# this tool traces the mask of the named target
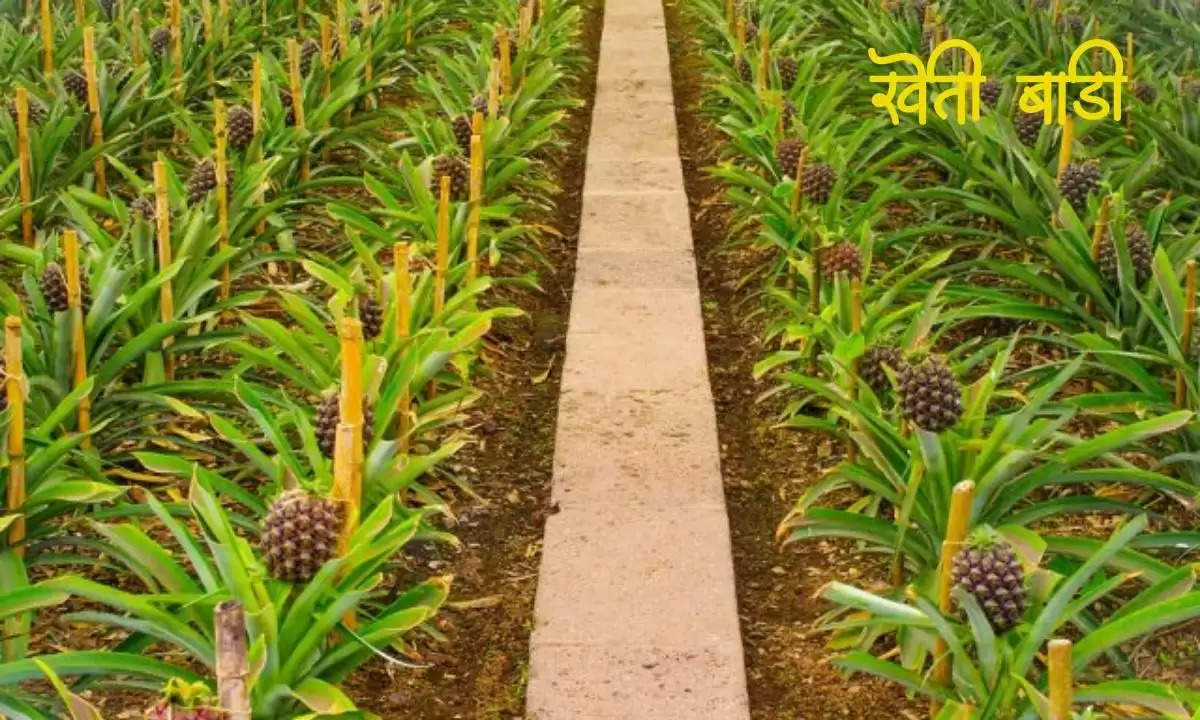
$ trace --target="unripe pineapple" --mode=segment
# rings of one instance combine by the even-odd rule
[[[156,219],[156,207],[155,200],[149,196],[141,195],[134,199],[131,203],[130,207],[135,216],[149,223],[153,224]]]
[[[1154,250],[1144,230],[1136,225],[1127,225],[1125,236],[1135,277],[1134,283],[1141,286],[1152,275]],[[1113,287],[1117,286],[1119,274],[1119,259],[1111,231],[1099,248],[1098,262],[1102,275]]]
[[[152,32],[150,38],[150,46],[152,54],[159,56],[164,56],[171,38],[170,30],[166,27],[159,27]]]
[[[328,457],[333,457],[336,441],[337,427],[340,421],[340,409],[338,393],[330,392],[325,395],[317,409],[315,421],[315,431],[319,448]],[[364,399],[363,404],[364,425],[363,430],[363,441],[364,447],[370,444],[373,437],[373,412]]]
[[[972,595],[980,605],[995,631],[1005,632],[1019,623],[1027,606],[1024,569],[1014,550],[1002,536],[990,527],[984,526],[972,533],[964,547],[954,557],[952,565],[952,576],[954,584]]]
[[[300,489],[292,489],[285,492],[271,504],[262,526],[261,545],[269,572],[274,578],[293,583],[309,581],[337,552],[339,535],[344,525],[344,513],[341,504],[330,499],[314,495]]]
[[[53,313],[68,311],[69,306],[69,293],[66,275],[61,266],[52,262],[45,267],[41,281],[41,291],[46,302],[47,308]],[[90,309],[92,300],[88,277],[81,267],[80,278],[80,300],[83,313],[87,314]]]
[[[474,111],[486,114],[488,109],[488,99],[485,95],[477,94],[472,99],[472,107]]]
[[[229,146],[237,150],[244,150],[252,142],[254,135],[254,124],[253,117],[248,109],[239,105],[230,107],[227,116],[227,134]]]
[[[933,360],[928,360],[918,365],[909,365],[900,370],[898,377],[900,403],[904,416],[920,428],[932,432],[940,432],[954,425],[962,415],[961,390],[950,369],[943,363]]]
[[[852,243],[844,242],[822,249],[821,254],[821,271],[827,277],[835,277],[839,273],[846,273],[849,277],[856,278],[862,277],[862,258],[858,247]]]
[[[753,66],[746,57],[742,55],[738,55],[735,59],[735,70],[742,81],[748,83],[753,81],[754,75]]]
[[[78,71],[74,70],[69,70],[63,74],[63,86],[66,91],[81,104],[86,104],[88,100],[88,89],[86,77]]]
[[[795,84],[798,73],[798,63],[795,58],[789,57],[782,57],[776,60],[776,69],[780,79],[783,89],[789,89]]]
[[[29,97],[27,118],[30,126],[39,126],[44,123],[48,115],[46,108],[33,97]],[[18,112],[15,98],[8,102],[8,111],[15,126],[18,121]]]
[[[299,66],[300,74],[306,76],[311,71],[313,60],[320,55],[320,46],[316,41],[310,38],[304,41],[299,52]]]
[[[1148,83],[1138,82],[1133,85],[1133,92],[1136,98],[1144,104],[1152,104],[1157,99],[1158,93],[1157,88],[1153,85]]]
[[[1028,146],[1036,145],[1044,122],[1044,118],[1042,113],[1029,113],[1018,110],[1014,119],[1014,126],[1018,137],[1021,142]]]
[[[783,104],[782,119],[783,127],[786,129],[791,127],[795,119],[796,113],[796,106],[789,100],[785,100]]]
[[[362,323],[363,331],[365,339],[374,339],[381,334],[384,321],[382,304],[372,295],[368,294],[362,297],[359,302],[359,318]]]
[[[361,33],[364,27],[364,24],[360,16],[354,16],[349,23],[349,30],[350,34],[355,35]]]
[[[216,188],[217,180],[215,166],[210,160],[205,159],[195,166],[186,184],[188,205],[192,206],[202,201],[210,191]]]
[[[285,125],[290,126],[294,125],[296,121],[295,110],[292,93],[286,88],[279,89],[279,100],[283,113]]]
[[[5,373],[6,366],[4,359],[0,356],[0,413],[4,412],[7,408],[8,404],[7,377]],[[3,348],[0,348],[0,355],[2,355]]]
[[[806,165],[802,182],[802,193],[807,201],[816,204],[823,204],[828,201],[833,187],[837,180],[837,174],[833,167],[824,163],[811,163]]]
[[[794,177],[798,167],[800,157],[806,145],[804,141],[797,139],[786,139],[780,141],[776,149],[777,158],[781,174],[785,177]]]
[[[745,31],[744,38],[747,45],[750,45],[756,38],[758,34],[758,27],[754,22],[747,20],[745,24]]]
[[[980,98],[988,108],[996,108],[1003,90],[1003,87],[1000,82],[993,78],[990,78],[980,85]]]
[[[172,678],[163,690],[163,698],[146,710],[146,720],[227,720],[229,714],[217,706],[217,701],[208,686],[201,682],[188,683],[178,678]]]
[[[463,160],[454,156],[443,155],[435,158],[433,162],[430,183],[430,191],[435,199],[440,197],[440,178],[444,176],[450,176],[450,199],[454,201],[468,199],[469,168]]]
[[[1087,210],[1088,202],[1088,197],[1099,189],[1101,174],[1099,164],[1093,161],[1080,164],[1074,163],[1069,164],[1064,171],[1059,183],[1059,189],[1063,196],[1080,215]]]
[[[884,366],[890,367],[894,373],[900,373],[906,365],[900,349],[891,345],[874,345],[866,350],[860,361],[859,370],[860,377],[878,394],[890,388],[890,381]]]
[[[1083,17],[1077,14],[1065,14],[1062,18],[1063,24],[1072,34],[1076,38],[1082,38],[1085,30],[1085,21]]]
[[[114,9],[115,1],[113,0],[98,0],[98,4],[103,12],[107,17],[112,18]]]
[[[469,156],[473,131],[473,125],[472,118],[468,115],[463,114],[453,118],[451,124],[452,131],[458,145],[462,151],[464,156]]]

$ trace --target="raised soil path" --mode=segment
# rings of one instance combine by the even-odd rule
[[[547,520],[535,613],[527,707],[527,720],[747,720],[749,714],[713,401],[708,381],[700,304],[688,210],[679,155],[663,9],[655,0],[607,0],[583,199],[583,215],[558,417],[553,494],[560,511]]]

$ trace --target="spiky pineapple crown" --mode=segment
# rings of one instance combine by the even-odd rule
[[[971,531],[966,540],[966,547],[983,551],[989,550],[1002,545],[1007,546],[1009,544],[1005,537],[998,531],[994,528],[988,525],[981,525]]]

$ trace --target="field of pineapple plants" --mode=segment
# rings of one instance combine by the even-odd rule
[[[569,239],[578,229],[581,156],[598,33],[596,4],[552,0],[398,0],[307,2],[284,0],[6,0],[0,7],[0,191],[0,314],[4,315],[0,527],[0,716],[15,719],[84,718],[518,717],[541,523],[547,511],[554,410],[571,261]]]
[[[751,710],[753,718],[1200,718],[1200,455],[1200,345],[1195,324],[1200,158],[1200,7],[1189,1],[896,0],[808,2],[699,0],[666,3],[680,139],[691,206],[733,544]],[[979,122],[902,118],[896,127],[872,101],[882,70],[867,52],[928,54],[933,45],[952,36],[978,47],[986,77]],[[1049,124],[1018,109],[1016,76],[1065,69],[1076,46],[1101,37],[1120,48],[1127,76],[1123,118]],[[1086,68],[1113,71],[1109,57],[1087,54]]]

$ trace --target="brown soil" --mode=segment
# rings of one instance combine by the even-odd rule
[[[456,458],[458,473],[465,474],[479,498],[462,497],[456,507],[459,523],[452,529],[462,542],[462,550],[428,546],[410,554],[407,562],[415,575],[452,574],[455,578],[450,601],[434,623],[445,642],[413,636],[420,669],[397,667],[378,659],[352,676],[346,691],[362,707],[390,720],[495,720],[523,716],[529,642],[544,523],[549,512],[557,406],[581,213],[582,193],[604,1],[582,0],[584,16],[581,40],[586,60],[570,94],[587,103],[571,112],[560,132],[568,152],[550,162],[562,198],[552,214],[530,221],[562,234],[546,233],[541,260],[515,258],[495,273],[504,278],[537,271],[542,292],[503,284],[488,301],[522,308],[527,316],[498,324],[487,340],[485,376],[477,384],[486,395],[474,414],[480,443]]]
[[[677,118],[704,311],[710,378],[716,400],[723,475],[731,525],[738,599],[753,720],[813,720],[831,718],[883,719],[918,718],[923,712],[898,686],[865,676],[845,677],[829,663],[834,654],[826,648],[826,635],[814,630],[814,622],[830,607],[812,595],[833,579],[866,587],[886,577],[878,560],[856,554],[848,542],[807,542],[778,550],[774,531],[802,490],[841,458],[842,449],[823,436],[806,432],[784,432],[772,428],[778,406],[757,399],[771,385],[753,380],[752,366],[763,353],[761,320],[748,319],[754,303],[752,282],[743,288],[738,282],[767,259],[743,246],[725,243],[731,210],[720,186],[704,169],[716,163],[723,136],[699,110],[704,63],[698,44],[688,36],[688,19],[676,0],[665,0]]]

